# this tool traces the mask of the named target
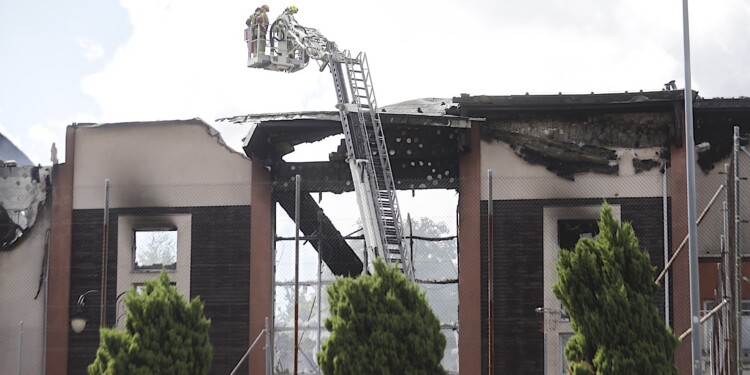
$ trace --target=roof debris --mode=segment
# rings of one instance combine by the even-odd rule
[[[11,250],[18,241],[23,237],[25,232],[35,224],[40,210],[50,197],[51,183],[51,167],[31,166],[18,167],[6,165],[0,171],[0,250]]]

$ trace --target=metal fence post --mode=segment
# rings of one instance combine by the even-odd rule
[[[265,375],[271,375],[271,347],[270,332],[269,319],[267,316],[265,319]]]
[[[23,338],[24,334],[23,329],[23,321],[19,321],[19,342],[18,346],[19,350],[18,355],[18,374],[21,375],[22,371],[23,355]]]

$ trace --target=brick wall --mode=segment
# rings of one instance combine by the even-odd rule
[[[117,258],[117,219],[119,215],[132,215],[143,216],[173,214],[192,214],[190,299],[198,295],[205,304],[205,314],[211,321],[210,337],[213,348],[213,362],[211,374],[226,374],[230,372],[249,345],[249,282],[250,206],[226,206],[220,207],[110,209],[107,306],[107,321],[110,326],[114,323],[115,313]],[[70,313],[74,313],[78,296],[88,290],[101,288],[102,220],[103,210],[74,210],[73,214]],[[98,333],[100,300],[97,294],[87,296],[86,311],[88,322],[86,330],[79,334],[72,333],[69,337],[69,357],[68,374],[86,374],[86,367],[93,362],[99,343]],[[242,372],[247,372],[246,364]]]
[[[544,337],[538,317],[534,309],[544,305],[543,296],[544,275],[543,264],[543,211],[545,206],[586,206],[602,204],[600,199],[567,199],[563,200],[523,200],[497,201],[493,202],[494,212],[494,327],[494,357],[496,374],[544,374]],[[647,249],[658,274],[663,263],[662,197],[644,198],[607,199],[610,204],[621,206],[621,219],[632,224],[642,249]],[[482,224],[481,229],[481,256],[483,261],[480,267],[482,287],[482,370],[486,374],[488,364],[487,313],[487,201],[481,201]],[[664,300],[662,290],[653,299],[663,312]]]

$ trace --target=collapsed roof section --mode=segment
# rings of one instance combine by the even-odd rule
[[[40,211],[51,195],[51,167],[29,166],[18,167],[6,164],[0,168],[0,250],[12,250],[36,222]]]
[[[16,145],[0,133],[0,250],[11,250],[24,236],[36,222],[39,211],[48,199],[48,194],[51,189],[51,167],[33,166],[31,161]]]
[[[682,90],[650,92],[576,95],[462,96],[451,100],[435,98],[418,99],[382,108],[380,113],[396,187],[402,189],[457,188],[459,175],[458,161],[461,154],[469,150],[469,130],[472,121],[480,121],[482,138],[507,143],[527,162],[542,165],[563,178],[573,179],[576,174],[586,172],[619,174],[619,149],[648,149],[643,159],[635,157],[632,162],[636,173],[660,166],[670,154],[664,151],[671,142],[680,144],[684,130],[682,120],[684,98]],[[246,156],[269,167],[276,197],[291,217],[293,212],[289,194],[294,188],[293,177],[298,174],[302,176],[303,199],[310,207],[301,218],[302,222],[316,222],[317,218],[303,216],[319,212],[309,192],[340,192],[353,190],[343,142],[334,150],[330,150],[328,161],[296,163],[283,161],[283,157],[301,143],[315,142],[342,133],[339,112],[302,112],[247,115],[218,120],[252,125],[243,146]],[[362,266],[336,229],[331,226],[325,248],[335,250],[326,262],[339,275],[356,273]],[[747,113],[747,99],[731,101],[702,101],[694,91],[697,113],[719,111],[725,123],[729,112]],[[711,125],[707,117],[697,119],[697,134]],[[309,236],[317,229],[312,227],[302,232]]]
[[[669,154],[665,150],[671,143],[681,145],[684,132],[684,92],[680,90],[663,91],[548,95],[473,96],[466,94],[451,99],[431,98],[418,99],[384,107],[380,114],[385,133],[395,180],[399,189],[454,188],[458,177],[458,155],[468,147],[468,129],[471,120],[481,119],[481,135],[487,141],[501,141],[511,146],[519,156],[530,163],[542,165],[562,178],[573,179],[576,174],[589,172],[611,174],[619,174],[618,155],[621,149],[652,149],[644,159],[635,158],[633,162],[635,171],[649,170],[666,162]],[[303,190],[338,192],[352,190],[343,144],[331,151],[328,162],[282,163],[282,157],[301,143],[318,141],[342,131],[337,111],[264,114],[240,116],[219,120],[252,124],[244,148],[249,157],[259,159],[270,168],[274,181],[281,189],[294,187],[290,182],[297,173],[303,175]],[[712,168],[714,163],[728,156],[731,128],[725,125],[733,121],[742,126],[743,133],[750,133],[750,98],[719,99],[703,99],[693,92],[695,116],[695,144],[708,142],[709,148],[702,147],[698,157],[699,165],[706,171]]]
[[[740,126],[741,141],[742,146],[747,145],[748,135],[750,131],[750,97],[738,98],[726,99],[722,98],[697,100],[694,104],[695,113],[694,130],[695,141],[696,145],[703,145],[699,149],[697,162],[703,171],[707,172],[714,168],[715,164],[729,157],[732,151],[733,126]]]
[[[456,188],[458,181],[458,155],[468,149],[468,130],[470,126],[470,118],[445,114],[449,112],[458,113],[458,107],[448,99],[425,98],[383,107],[380,114],[397,189]],[[302,176],[302,190],[310,192],[340,192],[353,190],[349,168],[345,161],[345,147],[342,142],[335,150],[329,150],[329,161],[296,163],[283,161],[283,156],[290,152],[299,144],[319,141],[327,137],[343,133],[338,111],[325,112],[303,112],[262,114],[239,116],[217,120],[239,123],[250,123],[250,130],[244,141],[244,150],[249,157],[262,162],[270,168],[275,188],[283,190],[292,190],[294,185],[289,183],[297,173]]]
[[[361,274],[363,264],[341,234],[325,215],[309,193],[314,192],[330,192],[339,193],[353,190],[351,173],[346,160],[346,148],[343,142],[334,150],[329,150],[329,161],[296,163],[283,161],[283,156],[291,152],[297,144],[319,141],[332,135],[343,134],[339,112],[327,112],[306,112],[248,115],[217,120],[239,123],[251,123],[250,131],[244,140],[244,149],[248,157],[269,167],[274,187],[274,198],[290,217],[294,217],[294,177],[298,174],[302,176],[300,227],[305,236],[316,236],[318,231],[322,231],[320,241],[311,241],[317,251],[319,246],[326,249],[322,259],[336,276],[347,276]],[[450,100],[430,98],[416,100],[382,108],[380,114],[395,182],[397,189],[454,188],[458,186],[458,158],[460,153],[468,149],[468,132],[471,119],[446,114],[447,110],[457,113],[457,107]],[[350,117],[349,122],[357,121]]]
[[[523,158],[530,163],[542,165],[562,177],[572,179],[576,173],[591,172],[617,174],[618,170],[614,150],[625,148],[666,148],[671,144],[682,144],[684,131],[684,92],[680,90],[625,93],[492,96],[472,96],[464,94],[452,100],[459,105],[459,114],[463,116],[487,118],[481,132],[485,140],[497,140],[507,143]],[[694,109],[695,144],[704,144],[698,155],[698,163],[705,172],[713,168],[714,163],[727,157],[731,148],[731,125],[740,125],[742,134],[750,133],[750,97],[705,99],[693,91]],[[660,159],[633,159],[635,170],[640,171],[663,163],[670,153],[662,151],[655,153]]]
[[[658,91],[652,92],[570,95],[471,96],[465,94],[453,100],[460,104],[460,113],[465,116],[482,116],[487,119],[480,133],[485,141],[501,141],[511,146],[515,153],[531,164],[541,165],[561,177],[572,180],[576,174],[590,172],[606,174],[619,174],[618,149],[653,149],[658,152],[643,153],[651,159],[644,160],[633,158],[634,169],[639,172],[663,164],[661,158],[668,154],[662,150],[677,133],[675,124],[682,107],[683,97],[682,91]]]

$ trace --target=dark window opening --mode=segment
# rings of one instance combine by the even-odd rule
[[[558,246],[563,249],[569,250],[573,250],[580,238],[593,238],[598,234],[599,230],[597,221],[592,219],[579,219],[575,220],[558,220]]]

